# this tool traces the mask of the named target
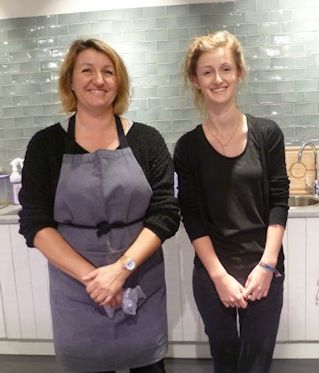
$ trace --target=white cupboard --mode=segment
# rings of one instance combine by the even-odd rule
[[[314,218],[312,219],[306,219],[306,235],[307,239],[305,261],[305,296],[306,300],[305,305],[305,339],[308,341],[319,341],[319,218]]]
[[[288,323],[288,341],[319,341],[319,238],[319,218],[295,218],[288,221],[287,233],[287,258],[286,262],[287,270],[287,277],[288,297],[287,301],[288,309],[288,313],[287,317]]]
[[[289,312],[288,317],[288,340],[294,340],[305,341],[305,331],[306,317],[305,313],[306,295],[305,281],[306,265],[305,267],[307,248],[305,242],[307,245],[306,228],[308,219],[299,218],[289,220],[287,228],[288,238],[286,253],[288,251],[286,263],[287,273],[288,308]]]
[[[46,261],[36,249],[27,248],[22,237],[18,232],[18,224],[0,225],[0,353],[9,353],[6,344],[20,342],[20,346],[26,346],[17,353],[47,353],[52,350],[52,335],[49,300],[47,266]],[[303,218],[289,218],[284,241],[286,260],[286,275],[283,310],[277,339],[281,357],[296,357],[295,353],[289,353],[289,347],[293,348],[299,343],[304,343],[305,349],[312,341],[313,351],[307,352],[308,357],[319,358],[319,218]],[[193,298],[192,289],[193,248],[182,225],[177,234],[163,245],[166,267],[169,333],[170,347],[169,356],[180,357],[209,357],[209,352],[206,335]],[[42,352],[39,343],[49,343],[50,347]],[[35,348],[29,348],[33,344]]]
[[[27,248],[25,244],[24,239],[18,232],[18,225],[14,224],[10,225],[0,225],[0,234],[1,238],[0,251],[0,274],[1,294],[0,305],[2,306],[0,312],[0,334],[2,338],[24,340],[33,339],[52,339],[52,335],[49,303],[47,267],[46,261],[40,253],[34,249]]]
[[[21,334],[18,299],[15,275],[16,271],[14,266],[11,242],[10,226],[6,225],[0,225],[0,232],[1,239],[0,246],[0,279],[1,299],[0,322],[3,322],[0,327],[2,338],[11,339],[18,339],[22,338]]]

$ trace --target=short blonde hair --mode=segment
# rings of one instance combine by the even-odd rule
[[[226,31],[217,31],[215,33],[197,37],[195,37],[189,46],[186,55],[183,67],[183,75],[185,88],[191,87],[192,91],[195,108],[202,114],[206,113],[202,92],[192,84],[192,80],[196,75],[197,62],[202,54],[206,52],[213,52],[220,47],[228,47],[232,53],[234,59],[239,73],[240,79],[243,81],[247,73],[247,66],[244,57],[241,44],[235,36]]]
[[[72,77],[76,61],[79,54],[84,50],[91,49],[104,53],[113,63],[115,70],[115,75],[117,79],[118,89],[117,96],[113,104],[114,114],[119,115],[123,114],[127,109],[129,105],[130,93],[130,85],[128,73],[124,63],[122,59],[116,51],[109,45],[97,39],[76,39],[71,45],[60,68],[60,71],[58,85],[60,98],[64,111],[68,113],[76,111],[77,105],[77,99],[72,89]]]

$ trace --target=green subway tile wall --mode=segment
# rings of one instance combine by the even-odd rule
[[[234,2],[152,7],[144,8],[111,10],[0,20],[0,165],[7,170],[10,159],[23,155],[29,139],[35,132],[64,118],[57,94],[57,78],[59,66],[67,48],[73,39],[81,36],[101,38],[112,45],[123,57],[127,65],[132,79],[133,97],[127,117],[147,123],[157,128],[163,135],[171,151],[178,138],[201,120],[193,109],[190,97],[183,90],[180,69],[186,47],[190,39],[194,36],[220,29],[225,29],[236,34],[242,42],[250,69],[247,82],[241,86],[238,101],[243,111],[274,118],[284,131],[287,144],[296,145],[310,139],[319,144],[319,2],[315,0],[238,0]]]

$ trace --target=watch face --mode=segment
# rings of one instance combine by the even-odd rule
[[[127,258],[125,262],[124,267],[130,271],[134,270],[136,265],[134,259],[130,258]]]

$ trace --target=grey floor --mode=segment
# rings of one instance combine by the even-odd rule
[[[0,355],[0,373],[64,373],[65,371],[56,364],[54,357],[48,356],[38,356],[4,355]],[[166,359],[166,369],[167,373],[214,373],[211,360],[201,359],[202,360],[186,359]],[[307,360],[296,359],[282,360],[276,359],[273,363],[271,373],[319,373],[319,359],[305,359]],[[117,373],[126,373],[124,370]]]

